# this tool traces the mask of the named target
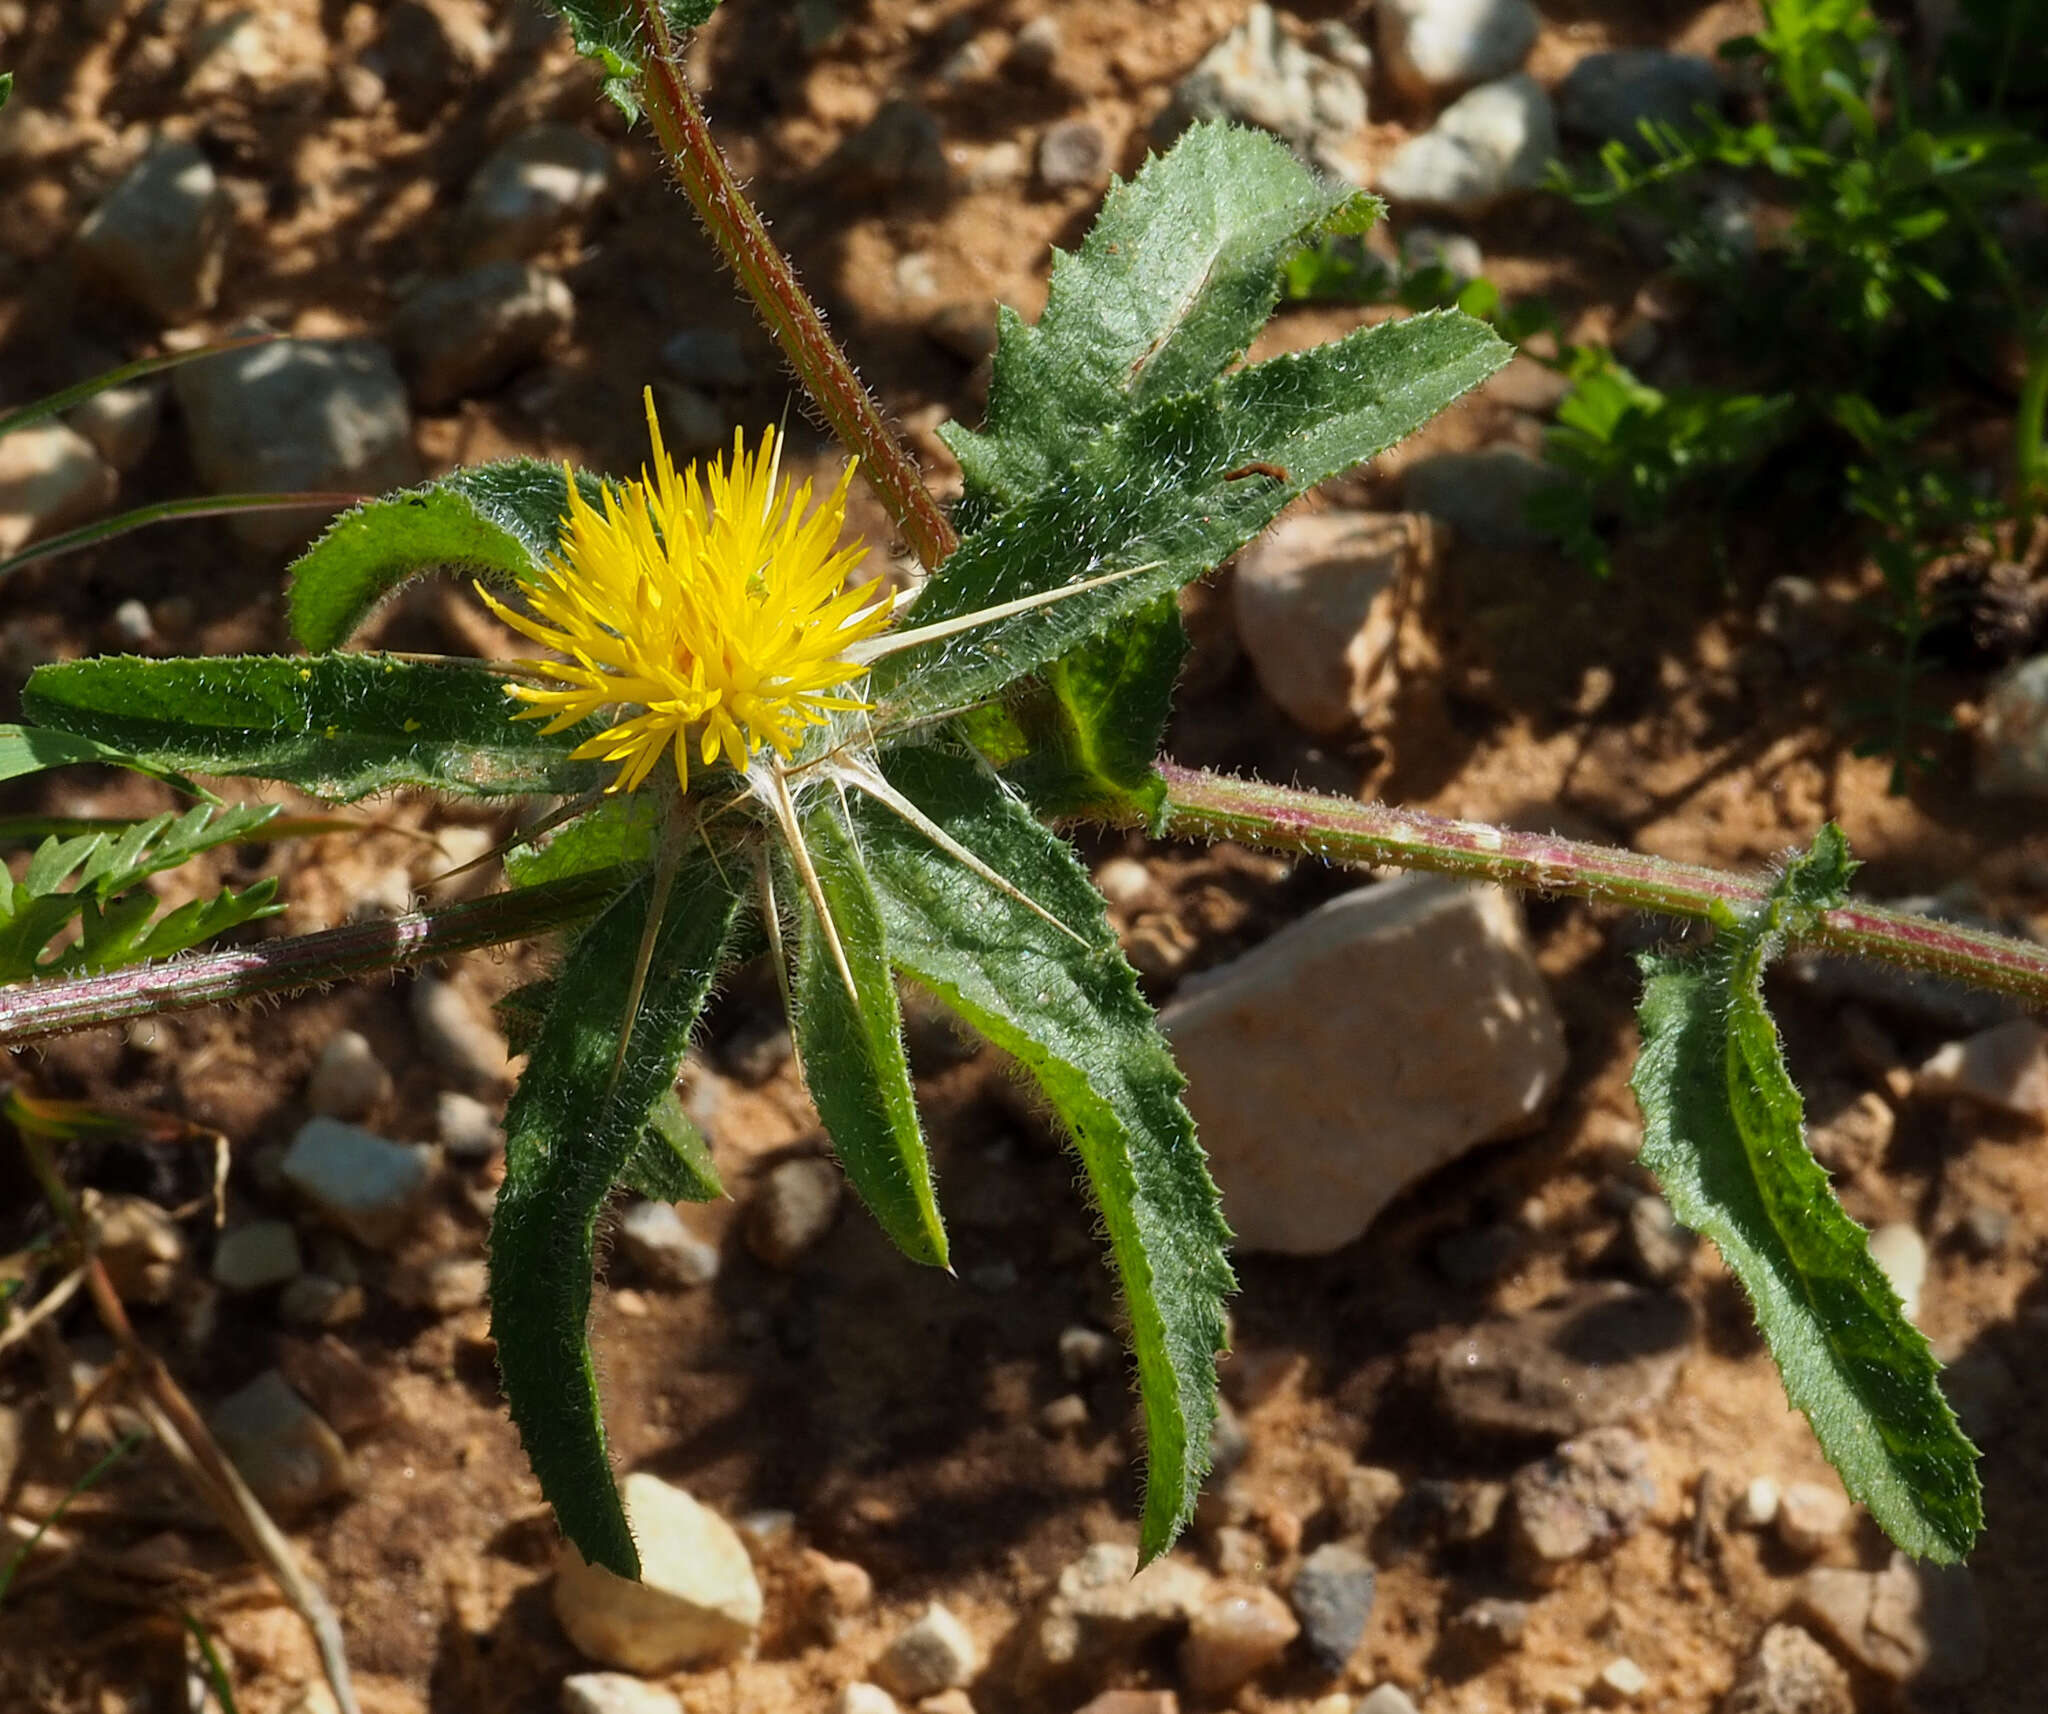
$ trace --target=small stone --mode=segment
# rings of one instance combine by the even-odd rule
[[[944,189],[950,175],[938,121],[930,112],[904,99],[885,100],[872,119],[842,142],[827,166],[848,188],[858,193],[934,192]]]
[[[721,451],[730,439],[728,412],[705,390],[659,379],[652,384],[665,441],[674,452],[696,457]]]
[[[313,1113],[346,1120],[361,1119],[390,1094],[393,1081],[366,1037],[351,1029],[337,1030],[324,1044],[307,1088],[307,1102]]]
[[[1692,129],[1697,125],[1696,108],[1717,106],[1721,87],[1712,62],[1699,56],[1640,48],[1591,53],[1580,59],[1559,85],[1556,94],[1559,124],[1564,131],[1598,141],[1617,140],[1639,146],[1641,122]]]
[[[1885,1571],[1875,1573],[1827,1567],[1810,1570],[1799,1584],[1797,1611],[1857,1663],[1888,1680],[1930,1690],[1967,1685],[1983,1675],[1988,1647],[1985,1617],[1972,1575],[1966,1567],[1917,1564],[1902,1553],[1895,1553]]]
[[[1021,1662],[1027,1678],[1086,1674],[1113,1662],[1131,1658],[1162,1633],[1185,1623],[1211,1587],[1208,1575],[1183,1559],[1167,1556],[1138,1573],[1136,1549],[1120,1543],[1097,1543],[1062,1570],[1053,1588],[1026,1622]]]
[[[118,604],[110,618],[110,628],[122,647],[128,650],[146,649],[158,640],[155,623],[146,603],[132,598]]]
[[[1870,1258],[1876,1262],[1899,1297],[1903,1313],[1909,1321],[1918,1321],[1928,1265],[1928,1247],[1916,1228],[1905,1222],[1892,1222],[1879,1227],[1869,1235]]]
[[[1549,96],[1534,78],[1520,72],[1498,82],[1480,84],[1445,110],[1429,130],[1398,146],[1379,174],[1378,188],[1394,201],[1478,213],[1510,193],[1540,186],[1557,151],[1557,136]]]
[[[2028,1019],[2014,1019],[1959,1041],[1946,1043],[1921,1065],[1915,1076],[1915,1090],[1922,1095],[1960,1097],[2019,1117],[2048,1118],[2048,1032]]]
[[[73,409],[68,415],[69,425],[90,442],[102,458],[117,471],[128,471],[140,463],[154,446],[162,417],[163,387],[138,383],[107,388]]]
[[[1047,190],[1096,189],[1106,182],[1110,172],[1108,140],[1099,126],[1089,120],[1078,118],[1061,121],[1049,127],[1040,139],[1036,154],[1036,169],[1039,182]]]
[[[735,1520],[734,1528],[755,1549],[772,1551],[793,1540],[797,1521],[795,1513],[785,1508],[762,1508],[745,1514]]]
[[[1956,1238],[1967,1254],[1978,1260],[1990,1260],[2004,1253],[2010,1243],[2013,1219],[2007,1210],[1990,1204],[1977,1204],[1968,1209],[1956,1229]]]
[[[1409,98],[1417,100],[1504,76],[1519,69],[1535,42],[1541,22],[1530,0],[1381,0],[1375,11],[1379,57],[1393,83]]]
[[[854,1681],[842,1687],[833,1702],[833,1714],[900,1714],[900,1703],[882,1686],[862,1681]]]
[[[367,1307],[366,1295],[360,1285],[342,1282],[319,1273],[302,1273],[287,1285],[279,1300],[279,1314],[284,1321],[295,1326],[330,1328],[342,1326],[361,1318]]]
[[[1388,1468],[1366,1465],[1351,1465],[1343,1471],[1335,1486],[1332,1502],[1338,1525],[1344,1534],[1369,1540],[1402,1499],[1403,1485],[1398,1473]]]
[[[126,1302],[153,1305],[167,1303],[176,1292],[184,1273],[189,1246],[181,1229],[166,1211],[143,1197],[114,1193],[99,1196],[90,1208],[98,1232],[97,1255],[118,1295]]]
[[[836,1219],[843,1190],[843,1175],[833,1162],[819,1157],[801,1157],[780,1163],[763,1178],[747,1209],[746,1234],[749,1247],[758,1258],[772,1267],[789,1268],[824,1238]]]
[[[962,175],[964,188],[973,192],[1002,191],[1019,184],[1025,177],[1029,168],[1029,160],[1023,147],[1012,139],[1005,138],[994,142],[971,158]]]
[[[1058,1357],[1062,1374],[1070,1383],[1079,1383],[1110,1372],[1119,1361],[1120,1347],[1115,1339],[1100,1330],[1082,1325],[1075,1325],[1062,1330],[1058,1342]]]
[[[786,1021],[779,1015],[758,1013],[743,1023],[718,1044],[718,1056],[721,1067],[732,1077],[749,1086],[759,1086],[775,1076],[793,1057],[793,1040]]]
[[[1007,64],[1013,70],[1027,76],[1046,77],[1053,71],[1060,51],[1061,29],[1058,18],[1050,13],[1036,13],[1020,27],[1012,42]]]
[[[1985,695],[1976,736],[1975,789],[1979,795],[1994,797],[2048,797],[2048,653],[2017,663],[1994,680]]]
[[[422,1151],[327,1117],[315,1117],[302,1125],[282,1163],[282,1179],[328,1221],[371,1249],[384,1249],[395,1243],[415,1216],[429,1186],[428,1163]]]
[[[486,1300],[488,1281],[487,1266],[480,1257],[442,1257],[431,1262],[404,1294],[404,1300],[412,1306],[440,1316],[447,1316],[478,1307]]]
[[[1478,242],[1468,234],[1426,226],[1414,226],[1403,233],[1400,242],[1400,258],[1404,273],[1414,273],[1433,268],[1443,269],[1457,284],[1462,285],[1484,273],[1484,257]],[[1560,394],[1566,384],[1560,382]]]
[[[391,336],[400,364],[410,379],[414,401],[421,410],[433,410],[487,392],[539,359],[573,325],[575,306],[570,288],[560,277],[509,257],[482,264],[452,278],[430,282],[407,298],[391,322]]]
[[[333,1428],[308,1405],[278,1370],[268,1370],[217,1406],[209,1422],[223,1449],[265,1507],[282,1518],[294,1516],[325,1499],[348,1490],[353,1477],[348,1453]]]
[[[635,1201],[624,1210],[614,1228],[620,1250],[633,1265],[656,1283],[683,1288],[702,1286],[716,1278],[720,1264],[719,1249],[689,1231],[672,1205],[663,1202]]]
[[[1115,1689],[1101,1693],[1076,1710],[1074,1714],[1179,1714],[1179,1700],[1172,1690]]]
[[[1038,1419],[1041,1429],[1049,1435],[1057,1436],[1077,1432],[1086,1427],[1090,1419],[1090,1412],[1087,1400],[1079,1394],[1070,1393],[1051,1400],[1040,1410]]]
[[[504,1133],[493,1108],[475,1097],[460,1091],[444,1090],[437,1093],[435,1107],[437,1140],[451,1158],[476,1161],[490,1159],[502,1152],[505,1145]]]
[[[158,142],[83,222],[76,240],[82,272],[113,287],[161,324],[179,323],[212,308],[219,290],[233,208],[204,153],[192,142],[168,140]]]
[[[1795,1624],[1770,1625],[1720,1705],[1719,1714],[1855,1714],[1856,1705],[1846,1670],[1810,1633]]]
[[[941,305],[924,322],[925,335],[935,344],[970,365],[980,362],[995,350],[997,337],[995,305],[989,300],[966,300]]]
[[[412,984],[409,1010],[422,1047],[440,1070],[476,1090],[497,1090],[511,1081],[510,1054],[504,1036],[458,986],[430,975],[421,975]]]
[[[979,1666],[979,1654],[973,1639],[959,1619],[941,1604],[933,1601],[913,1624],[896,1635],[875,1665],[877,1680],[899,1697],[912,1700],[970,1682]]]
[[[1353,1714],[1418,1714],[1413,1701],[1398,1687],[1390,1683],[1382,1683],[1359,1701]]]
[[[295,1229],[287,1222],[264,1219],[232,1227],[222,1233],[215,1244],[210,1277],[226,1291],[252,1292],[292,1281],[303,1269]]]
[[[1501,445],[1468,452],[1450,452],[1427,455],[1406,466],[1402,474],[1404,499],[1412,508],[1448,523],[1461,535],[1484,547],[1522,547],[1538,545],[1549,537],[1528,518],[1530,500],[1556,484],[1557,476],[1543,461],[1513,446]]]
[[[1874,1169],[1883,1159],[1896,1129],[1896,1114],[1890,1103],[1873,1091],[1864,1091],[1840,1110],[1813,1126],[1809,1133],[1809,1144],[1816,1158],[1836,1176],[1853,1176]]]
[[[502,259],[524,259],[547,247],[567,226],[594,206],[606,194],[611,168],[610,151],[604,143],[567,124],[543,123],[512,136],[487,158],[473,177],[456,223],[457,241],[465,259],[473,264]]]
[[[1765,1474],[1751,1478],[1738,1497],[1732,1512],[1732,1518],[1737,1527],[1758,1530],[1769,1528],[1776,1518],[1783,1497],[1779,1483]]]
[[[1784,1488],[1773,1518],[1777,1538],[1787,1549],[1802,1557],[1813,1558],[1842,1536],[1848,1525],[1852,1507],[1838,1487],[1812,1482],[1795,1482]]]
[[[391,90],[400,102],[410,126],[422,126],[454,88],[483,73],[494,52],[489,30],[468,11],[423,0],[396,0],[384,12],[379,54]]]
[[[1350,1242],[1405,1188],[1477,1144],[1524,1130],[1538,1115],[1566,1069],[1562,1027],[1524,937],[1517,907],[1498,890],[1409,875],[1341,895],[1239,958],[1189,981],[1160,1020],[1190,1078],[1187,1094],[1241,1249],[1324,1255]],[[1398,1045],[1413,1038],[1432,1041],[1432,1054],[1416,1057]]]
[[[1623,1656],[1609,1662],[1596,1677],[1591,1688],[1592,1697],[1600,1703],[1612,1706],[1636,1700],[1648,1689],[1649,1677],[1639,1665],[1629,1657]]]
[[[1282,29],[1272,9],[1261,0],[1250,7],[1243,22],[1216,44],[1177,85],[1153,127],[1153,139],[1163,146],[1197,121],[1223,119],[1270,131],[1303,152],[1347,138],[1364,124],[1368,112],[1364,88],[1354,72],[1303,47]]]
[[[763,1609],[762,1592],[746,1549],[729,1524],[685,1492],[647,1473],[627,1475],[619,1490],[641,1557],[641,1580],[636,1583],[588,1563],[566,1542],[558,1557],[553,1594],[554,1611],[573,1644],[589,1659],[641,1674],[662,1674],[690,1665],[730,1658],[750,1647],[759,1632]]]
[[[118,488],[118,476],[83,435],[60,421],[44,420],[0,436],[0,556],[10,555],[34,540],[96,517],[112,500]]]
[[[1226,1697],[1279,1658],[1301,1630],[1294,1616],[1276,1594],[1258,1585],[1219,1585],[1190,1616],[1188,1632],[1179,1649],[1179,1664],[1183,1679],[1197,1697],[1208,1699]]]
[[[1376,1574],[1373,1565],[1357,1547],[1341,1542],[1329,1542],[1309,1554],[1295,1574],[1288,1599],[1300,1624],[1305,1649],[1315,1665],[1331,1677],[1341,1674],[1363,1635],[1374,1605]]]
[[[1484,1664],[1519,1647],[1529,1622],[1532,1607],[1526,1602],[1490,1596],[1471,1602],[1451,1617],[1446,1628],[1446,1639],[1474,1664]]]
[[[976,1714],[975,1704],[964,1689],[951,1688],[920,1699],[916,1705],[917,1714]]]
[[[1697,1235],[1677,1222],[1668,1203],[1660,1195],[1646,1194],[1635,1199],[1624,1219],[1624,1247],[1630,1270],[1648,1285],[1670,1285],[1684,1276],[1690,1270],[1698,1245]]]
[[[279,1367],[292,1388],[313,1407],[336,1434],[347,1440],[380,1426],[392,1413],[391,1391],[350,1344],[330,1333],[314,1340],[286,1340],[279,1343]]]
[[[618,1673],[586,1673],[568,1677],[561,1684],[561,1714],[681,1714],[681,1706],[675,1696],[638,1678]]]
[[[805,1549],[801,1556],[799,1572],[803,1611],[808,1620],[831,1642],[837,1642],[850,1623],[869,1610],[873,1603],[874,1591],[871,1575],[858,1564],[833,1558],[815,1549]]]
[[[667,338],[661,347],[660,360],[666,372],[683,384],[711,390],[745,390],[755,378],[740,337],[728,330],[712,328],[691,328],[678,331]]]
[[[1641,1439],[1628,1429],[1614,1426],[1596,1429],[1559,1447],[1553,1455],[1518,1470],[1510,1481],[1506,1511],[1509,1562],[1518,1575],[1539,1586],[1553,1585],[1575,1561],[1607,1551],[1636,1530],[1655,1505],[1656,1492],[1649,1475],[1648,1451]]]
[[[172,384],[183,415],[188,452],[203,486],[214,493],[328,490],[374,493],[405,485],[419,473],[406,390],[387,349],[373,340],[284,340],[228,352],[177,369]],[[229,527],[253,546],[278,549],[301,544],[322,522],[314,510],[238,513]]]

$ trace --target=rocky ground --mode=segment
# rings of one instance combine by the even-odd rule
[[[195,1014],[59,1041],[15,1066],[40,1092],[175,1112],[229,1142],[225,1228],[213,1228],[205,1148],[81,1150],[124,1297],[337,1606],[366,1709],[1155,1714],[1198,1709],[1447,1714],[1602,1705],[1737,1714],[2034,1709],[2047,1668],[2041,1255],[2048,1233],[2042,1035],[2001,1006],[1815,963],[1775,990],[1820,1153],[1939,1352],[1985,1463],[1990,1529],[1969,1570],[1934,1575],[1895,1559],[1817,1455],[1716,1256],[1691,1244],[1634,1165],[1632,953],[1665,931],[1615,912],[1114,837],[1085,849],[1179,1046],[1243,1253],[1216,1475],[1188,1541],[1133,1582],[1136,1443],[1110,1291],[1056,1140],[978,1044],[913,1008],[914,1055],[959,1254],[958,1279],[913,1270],[841,1196],[761,971],[721,998],[685,1085],[732,1200],[618,1209],[593,1323],[614,1446],[660,1587],[634,1599],[564,1559],[495,1392],[480,1266],[508,1068],[487,1004],[536,965],[530,950],[257,1011]],[[465,0],[0,2],[0,56],[19,80],[0,127],[0,362],[10,403],[121,360],[262,323],[291,336],[0,442],[0,551],[122,503],[243,487],[367,489],[511,451],[633,468],[648,381],[677,442],[701,450],[786,411],[788,383],[650,159],[538,12]],[[2025,927],[2048,910],[2048,821],[2025,801],[2032,680],[1940,682],[1979,734],[1901,798],[1834,720],[1861,687],[1849,605],[1871,578],[1852,545],[1761,516],[1624,543],[1605,585],[1523,538],[1518,505],[1557,382],[1525,358],[1423,436],[1317,498],[1187,605],[1196,644],[1170,746],[1180,759],[1741,867],[1842,820],[1879,896],[1934,894]],[[1107,183],[1193,114],[1229,112],[1391,197],[1397,244],[1551,297],[1575,338],[1625,338],[1653,378],[1687,372],[1687,327],[1640,259],[1530,189],[1551,155],[1718,88],[1699,55],[1755,21],[1744,5],[1309,0],[1276,13],[1235,0],[732,0],[691,54],[724,143],[942,491],[958,479],[931,429],[980,409],[995,301],[1042,303],[1048,245],[1077,239]],[[101,1714],[194,1708],[183,1607],[218,1639],[246,1714],[328,1707],[304,1630],[157,1453],[145,1447],[75,1504],[0,1608],[0,1707]],[[4,683],[38,661],[115,648],[171,653],[283,647],[279,567],[316,524],[281,514],[162,530],[17,574],[0,596]],[[132,1420],[109,1343],[80,1304],[0,1356],[0,1494],[17,1540]],[[506,830],[474,811],[401,800],[359,834],[250,848],[213,876],[282,876],[289,933],[492,884],[490,870],[442,880]],[[508,653],[512,638],[442,584],[401,596],[370,633],[381,646]],[[71,776],[9,805],[111,815],[159,807],[145,783]],[[0,1159],[0,1252],[33,1230],[29,1181]],[[1266,349],[1329,338],[1366,311],[1286,311]],[[865,498],[857,520],[888,567],[888,524]],[[835,468],[827,443],[791,417],[813,467]]]

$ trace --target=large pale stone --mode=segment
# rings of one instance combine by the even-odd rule
[[[1448,208],[1462,212],[1479,212],[1509,193],[1540,185],[1557,150],[1556,122],[1550,99],[1543,87],[1525,73],[1477,86],[1445,110],[1429,130],[1411,138],[1392,153],[1381,171],[1377,188],[1396,202]]]
[[[1376,10],[1378,48],[1389,79],[1408,96],[1418,99],[1517,71],[1536,40],[1541,23],[1535,7],[1526,0],[1382,0]]]
[[[657,1676],[686,1665],[733,1657],[748,1648],[760,1631],[763,1594],[745,1547],[728,1523],[680,1489],[646,1473],[634,1473],[621,1483],[621,1495],[641,1558],[641,1582],[635,1583],[588,1563],[566,1542],[558,1560],[553,1599],[556,1614],[573,1644],[588,1658],[632,1672]]]
[[[231,205],[204,153],[190,141],[163,141],[140,161],[82,224],[76,243],[82,271],[111,285],[160,322],[177,322],[212,307],[217,295],[232,216]]]
[[[61,422],[45,420],[0,437],[0,556],[10,555],[31,541],[93,518],[113,500],[118,486],[116,471],[101,459],[91,442]]]
[[[1558,1085],[1567,1061],[1561,1024],[1526,944],[1516,908],[1500,890],[1411,875],[1341,896],[1231,963],[1189,982],[1161,1021],[1190,1080],[1187,1095],[1241,1249],[1323,1254],[1350,1242],[1405,1188],[1474,1145],[1526,1129]]]

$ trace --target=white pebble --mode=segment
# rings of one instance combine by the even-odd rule
[[[1735,1506],[1734,1520],[1739,1527],[1760,1530],[1770,1527],[1778,1512],[1781,1501],[1781,1486],[1770,1476],[1760,1475],[1751,1479],[1744,1489]]]
[[[1870,1234],[1869,1246],[1872,1258],[1885,1274],[1901,1300],[1903,1311],[1908,1320],[1918,1321],[1928,1264],[1927,1246],[1917,1230],[1908,1223],[1894,1222],[1879,1227]]]

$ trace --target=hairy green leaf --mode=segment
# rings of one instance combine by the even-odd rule
[[[948,1248],[902,1039],[900,1011],[888,961],[884,925],[863,857],[837,794],[825,790],[811,799],[800,818],[801,833],[832,926],[829,935],[805,887],[794,878],[780,884],[795,898],[799,928],[791,1021],[806,1084],[849,1179],[888,1236],[911,1260],[947,1267]]]
[[[924,588],[902,623],[909,629],[954,620],[1006,602],[1117,573],[1128,573],[1083,593],[903,649],[878,661],[871,682],[888,720],[930,718],[980,702],[1128,619],[1229,557],[1301,493],[1394,444],[1507,362],[1511,349],[1485,326],[1452,311],[1364,328],[1340,341],[1239,370],[1204,389],[1163,400],[1101,433],[1061,475],[966,538]]]
[[[1914,1554],[1951,1562],[1966,1553],[1983,1523],[1975,1454],[1938,1388],[1938,1364],[1869,1253],[1865,1233],[1848,1218],[1804,1138],[1802,1106],[1760,987],[1765,966],[1818,912],[1843,902],[1851,868],[1846,842],[1831,823],[1787,870],[1765,903],[1741,919],[1724,910],[1716,918],[1716,944],[1699,956],[1644,955],[1646,988],[1639,1014],[1644,1040],[1632,1085],[1646,1117],[1643,1157],[1681,1220],[1712,1238],[1746,1289],[1793,1404],[1808,1416],[1824,1454],[1894,1543]]]
[[[660,834],[660,814],[655,793],[635,792],[601,796],[591,808],[546,836],[542,843],[514,845],[505,852],[504,864],[508,880],[516,886],[530,886],[599,868],[651,862]]]
[[[604,75],[604,93],[631,119],[638,119],[640,108],[637,90],[647,44],[635,0],[547,0],[547,4],[568,22],[578,51],[597,63]],[[670,31],[677,34],[701,25],[710,17],[720,0],[657,0]]]
[[[1100,1215],[1128,1314],[1149,1445],[1141,1546],[1147,1559],[1165,1551],[1190,1516],[1208,1462],[1215,1411],[1215,1357],[1224,1340],[1223,1299],[1234,1284],[1224,1250],[1229,1235],[1181,1093],[1183,1081],[1105,916],[1102,900],[1071,850],[972,761],[935,749],[901,746],[888,753],[885,770],[893,784],[967,848],[1086,940],[1083,946],[942,851],[885,809],[862,802],[856,821],[889,936],[890,959],[1015,1057],[1037,1080],[1070,1133]]]
[[[558,545],[558,525],[566,510],[568,475],[564,466],[516,457],[467,468],[365,504],[340,516],[292,566],[288,613],[295,638],[311,651],[337,648],[356,631],[385,596],[405,582],[431,571],[449,569],[508,585],[532,581]],[[592,505],[600,504],[603,483],[589,472],[577,472],[577,488]]]
[[[1151,403],[1206,386],[1246,350],[1278,300],[1280,262],[1305,238],[1329,230],[1361,230],[1381,212],[1377,199],[1317,178],[1281,143],[1265,133],[1212,122],[1193,126],[1166,156],[1149,160],[1131,182],[1115,184],[1077,253],[1055,253],[1045,312],[1034,326],[1003,310],[985,430],[977,434],[950,423],[941,432],[968,477],[972,526],[984,512],[1019,503],[1051,480],[1096,433]]]
[[[367,653],[305,657],[251,656],[162,659],[103,657],[38,667],[23,693],[24,708],[38,721],[131,752],[149,766],[280,779],[334,802],[405,786],[430,787],[469,796],[585,791],[602,782],[601,768],[569,760],[569,750],[597,729],[589,722],[552,738],[541,735],[537,722],[515,719],[501,679],[482,667],[414,663]]]
[[[635,1578],[639,1559],[612,1477],[587,1331],[596,1219],[614,1184],[624,1175],[673,1080],[730,938],[740,899],[708,857],[682,863],[667,898],[642,999],[622,1063],[617,1051],[636,959],[651,903],[651,881],[636,882],[581,933],[553,982],[525,1072],[506,1112],[506,1170],[493,1215],[489,1245],[492,1328],[505,1395],[536,1475],[564,1533],[589,1562]]]
[[[63,766],[89,763],[120,767],[160,779],[186,793],[217,804],[218,799],[178,773],[147,765],[127,752],[69,732],[15,724],[0,724],[0,782]]]
[[[726,1194],[705,1137],[689,1117],[672,1087],[655,1104],[645,1131],[622,1172],[621,1182],[637,1195],[654,1201],[713,1202]]]

